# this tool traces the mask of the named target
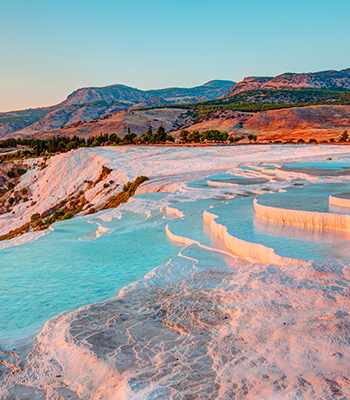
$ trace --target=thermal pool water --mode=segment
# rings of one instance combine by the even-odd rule
[[[151,178],[129,202],[115,209],[56,223],[42,235],[30,234],[1,244],[0,251],[0,398],[7,399],[258,399],[319,399],[348,398],[350,394],[350,290],[350,230],[329,228],[321,224],[308,226],[308,213],[304,225],[295,220],[295,213],[303,212],[335,218],[350,218],[349,209],[330,204],[329,195],[350,192],[349,147],[324,146],[240,146],[225,148],[166,148],[92,149],[94,157],[103,156],[104,162],[125,178],[128,162],[130,175],[145,174]],[[78,152],[70,152],[70,157],[80,157]]]

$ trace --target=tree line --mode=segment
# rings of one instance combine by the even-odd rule
[[[242,137],[229,135],[226,131],[222,131],[213,129],[207,130],[201,133],[199,130],[194,130],[190,132],[184,128],[179,135],[181,143],[197,143],[212,142],[216,143],[225,142],[228,140],[232,143],[238,142]]]
[[[14,138],[2,140],[0,142],[0,148],[14,148],[18,147],[23,156],[48,156],[59,152],[63,152],[82,147],[92,147],[104,145],[119,145],[142,144],[160,144],[168,142],[175,143],[175,138],[171,135],[166,133],[164,126],[159,126],[156,132],[154,134],[151,128],[144,134],[138,136],[129,129],[122,139],[115,133],[105,134],[101,134],[95,137],[91,136],[87,139],[76,136],[71,137],[67,136],[56,136],[44,139],[32,138]],[[8,153],[7,158],[13,158],[13,155],[9,154]],[[24,149],[20,149],[21,146],[28,147]]]

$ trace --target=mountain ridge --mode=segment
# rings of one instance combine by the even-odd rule
[[[155,104],[177,104],[214,99],[225,92],[236,83],[235,82],[226,80],[212,80],[203,85],[190,88],[178,88],[180,87],[149,90],[145,91],[120,84],[112,85],[101,87],[89,87],[77,89],[67,96],[65,100],[54,106],[0,113],[0,138],[16,133],[27,135],[47,130],[59,128],[65,125],[79,121],[87,121],[105,116],[120,111],[125,110],[132,106],[144,106],[149,99],[156,98],[161,99]]]
[[[341,89],[350,90],[350,67],[339,71],[331,70],[308,73],[292,73],[290,72],[281,74],[274,77],[246,77],[241,81],[237,83],[219,98],[226,98],[238,93],[249,90],[268,89],[308,88],[321,89]]]

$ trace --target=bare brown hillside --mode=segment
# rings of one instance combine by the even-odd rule
[[[337,139],[340,134],[346,129],[350,131],[350,106],[309,106],[259,112],[254,113],[238,112],[230,112],[218,113],[209,120],[193,125],[187,128],[190,132],[196,129],[203,131],[210,129],[226,130],[230,134],[245,137],[250,133],[258,135],[259,142],[281,140],[286,141],[291,140],[295,141],[301,138],[307,141],[312,138],[314,138],[319,141],[326,140],[333,138]],[[172,134],[178,136],[180,129]]]
[[[72,136],[76,135],[82,137],[96,136],[102,134],[114,132],[119,136],[123,137],[129,130],[139,135],[145,133],[150,127],[154,132],[160,125],[164,126],[167,132],[171,132],[193,124],[194,120],[192,116],[192,112],[188,110],[172,108],[161,108],[163,109],[139,110],[127,110],[118,112],[107,118],[99,118],[101,119],[85,122],[77,122],[60,129],[51,130],[41,133],[37,133],[35,136],[40,138],[45,137],[50,137],[56,135]]]

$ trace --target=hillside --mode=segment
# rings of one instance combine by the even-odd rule
[[[84,122],[78,122],[65,126],[64,128],[51,130],[35,134],[35,137],[42,138],[56,136],[72,136],[76,135],[86,139],[90,136],[96,136],[100,134],[108,134],[114,132],[121,137],[130,130],[138,135],[145,133],[150,128],[155,132],[160,125],[164,126],[167,132],[175,131],[191,125],[195,122],[191,110],[186,110],[175,108],[158,108],[160,109],[140,110],[124,110],[111,115],[107,119],[106,117],[95,120]]]
[[[79,121],[87,121],[106,116],[121,110],[125,110],[134,105],[141,107],[148,107],[158,105],[186,103],[214,99],[225,93],[228,89],[234,85],[233,81],[213,80],[201,86],[190,88],[170,88],[144,91],[123,85],[113,85],[105,87],[93,87],[78,89],[68,96],[66,100],[57,105],[50,107],[17,111],[4,113],[0,113],[0,138],[14,136],[23,136],[54,129],[58,129],[65,125],[75,123]],[[153,100],[155,98],[160,100]]]
[[[239,82],[222,95],[221,98],[225,98],[244,91],[262,89],[290,89],[303,88],[326,89],[343,89],[350,90],[350,68],[339,71],[332,70],[313,73],[287,73],[274,77],[246,77],[243,81]]]
[[[333,138],[337,140],[344,130],[350,131],[350,106],[326,105],[318,105],[320,106],[296,107],[255,112],[227,111],[218,111],[206,120],[194,124],[186,128],[191,132],[196,129],[202,132],[211,129],[224,130],[233,135],[245,138],[251,133],[257,135],[260,143],[280,140],[285,141],[296,141],[300,139],[307,141],[311,139],[315,139],[319,142]],[[180,133],[180,129],[172,134],[177,137]]]
[[[139,136],[150,128],[155,132],[160,125],[164,126],[167,132],[178,138],[180,132],[183,128],[192,131],[197,129],[201,132],[211,129],[224,130],[233,135],[245,138],[251,133],[257,135],[260,142],[267,142],[279,140],[285,141],[303,139],[307,141],[314,138],[318,141],[329,140],[333,137],[336,141],[344,130],[350,131],[350,106],[338,105],[318,105],[316,106],[294,107],[253,112],[227,110],[206,114],[206,119],[189,109],[169,107],[140,110],[124,110],[110,116],[87,122],[79,122],[68,125],[62,128],[35,134],[36,138],[42,138],[56,136],[77,136],[86,139],[90,136],[115,132],[118,136],[123,137],[130,130]]]

